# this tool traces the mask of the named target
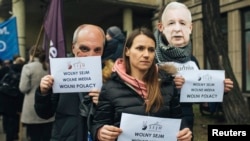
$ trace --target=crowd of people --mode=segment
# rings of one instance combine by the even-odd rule
[[[102,80],[103,84],[100,89],[93,89],[88,92],[83,92],[53,93],[54,77],[49,73],[44,50],[39,46],[31,46],[29,53],[29,62],[14,63],[10,66],[21,64],[17,71],[21,72],[19,86],[21,95],[19,99],[19,104],[10,115],[5,112],[0,111],[4,118],[4,130],[6,134],[6,141],[13,141],[18,139],[19,120],[27,129],[27,136],[31,141],[115,141],[123,131],[120,127],[122,115],[124,113],[162,118],[167,118],[180,119],[181,123],[176,138],[179,141],[192,141],[195,135],[193,134],[194,116],[192,103],[184,103],[180,102],[180,90],[185,82],[185,79],[179,73],[177,66],[169,64],[168,62],[191,64],[195,70],[199,70],[199,65],[197,60],[192,54],[192,44],[190,39],[190,35],[192,31],[192,18],[191,13],[187,7],[183,4],[178,2],[171,2],[162,9],[155,32],[145,27],[139,27],[133,30],[128,36],[117,26],[111,26],[105,32],[100,26],[91,24],[83,24],[77,27],[73,34],[72,45],[72,52],[75,57],[79,57],[100,56],[102,60]],[[228,77],[224,81],[224,92],[227,93],[233,88],[233,82]],[[3,68],[9,68],[7,66],[0,69],[0,79],[7,71]],[[7,105],[17,104],[13,99]],[[16,60],[13,62],[21,62]]]

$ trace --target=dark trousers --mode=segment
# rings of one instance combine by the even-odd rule
[[[191,103],[181,103],[182,110],[183,114],[183,120],[185,120],[186,124],[187,124],[189,129],[191,130],[193,134],[191,135],[193,136],[191,141],[194,141],[194,135],[193,131],[194,121],[194,117],[193,108]]]
[[[18,115],[3,115],[3,125],[4,131],[6,135],[6,141],[13,141],[18,139],[19,126],[19,122],[20,116]]]
[[[191,141],[194,141],[194,134],[193,129],[194,121],[194,117],[192,116],[184,116],[183,120],[185,120],[187,122],[188,126],[192,132],[192,136],[193,136]]]
[[[25,124],[27,131],[29,138],[30,136],[30,141],[50,141],[51,136],[52,124],[53,124],[51,121],[50,123],[34,124]]]

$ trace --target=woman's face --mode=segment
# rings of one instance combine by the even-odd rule
[[[129,57],[131,69],[132,72],[135,71],[145,72],[146,71],[150,68],[154,60],[155,54],[155,44],[154,40],[145,35],[141,34],[134,38],[132,45],[130,48],[126,48],[126,56]]]

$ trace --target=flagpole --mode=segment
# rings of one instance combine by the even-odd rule
[[[41,38],[41,34],[42,34],[44,28],[43,23],[40,29],[40,32],[39,33],[35,44],[35,48],[33,53],[31,57],[32,57],[31,60],[32,61],[33,61],[35,53]]]

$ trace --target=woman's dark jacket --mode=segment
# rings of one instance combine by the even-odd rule
[[[1,108],[0,113],[2,113],[6,115],[16,115],[21,112],[23,103],[24,95],[24,94],[19,91],[19,93],[17,94],[10,94],[13,95],[17,95],[12,97],[13,96],[5,95],[1,93],[0,94],[0,110]],[[10,69],[17,73],[21,73],[23,65],[24,64],[13,64],[8,67],[4,67],[0,69],[0,79],[4,77],[4,75],[10,71]],[[19,84],[19,82],[16,83]],[[17,86],[18,88],[18,85]]]
[[[51,92],[45,96],[41,95],[40,89],[39,87],[36,91],[35,98],[35,109],[38,115],[42,118],[47,119],[51,117],[55,114],[55,120],[53,126],[52,132],[51,139],[50,141],[87,141],[87,135],[88,131],[87,124],[87,117],[85,117],[81,116],[79,107],[80,103],[80,99],[78,93],[74,93],[52,94],[52,92]],[[82,93],[84,97],[88,97],[86,93]]]
[[[182,113],[181,108],[179,102],[179,94],[176,89],[171,75],[167,75],[165,71],[159,70],[160,74],[161,82],[161,91],[163,98],[164,102],[164,106],[160,110],[156,112],[145,113],[144,99],[121,79],[116,72],[112,73],[111,79],[106,82],[103,86],[99,98],[99,100],[94,117],[93,123],[91,129],[91,133],[93,137],[97,137],[97,130],[105,124],[112,125],[119,127],[122,113],[128,113],[140,115],[145,115],[157,117],[174,118],[182,118]],[[183,123],[181,128],[186,127]]]

